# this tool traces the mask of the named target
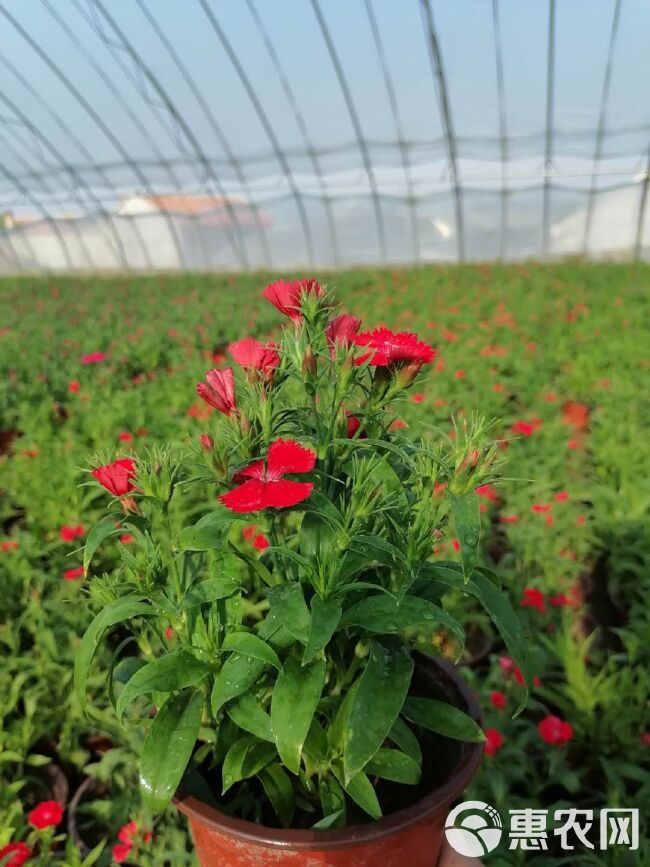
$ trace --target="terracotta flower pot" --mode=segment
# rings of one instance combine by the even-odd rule
[[[483,752],[481,744],[468,744],[442,739],[445,745],[457,745],[456,760],[444,779],[413,805],[389,814],[379,821],[328,831],[274,829],[229,817],[180,790],[174,801],[178,809],[188,816],[200,867],[378,867],[436,867],[443,838],[445,820],[451,804],[459,797],[477,771]],[[417,654],[414,680],[415,694],[448,699],[480,723],[480,712],[476,699],[449,663]]]

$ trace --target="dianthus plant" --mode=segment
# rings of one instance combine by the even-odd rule
[[[86,675],[100,638],[112,628],[123,634],[110,666],[108,690],[120,720],[143,731],[140,777],[145,800],[154,811],[164,808],[180,785],[231,814],[283,826],[327,828],[381,815],[385,781],[415,787],[421,779],[421,745],[427,731],[459,740],[482,740],[478,725],[453,705],[410,694],[416,648],[433,652],[440,646],[462,653],[464,626],[443,607],[455,593],[472,595],[484,606],[525,671],[524,646],[517,619],[493,574],[477,565],[480,524],[476,487],[496,479],[499,448],[487,439],[489,424],[457,422],[450,437],[410,439],[394,412],[436,352],[413,334],[363,329],[359,319],[336,310],[328,293],[313,280],[269,284],[263,295],[289,319],[278,342],[264,343],[248,336],[228,347],[234,366],[210,370],[196,392],[212,409],[213,428],[189,454],[162,447],[141,460],[124,458],[93,470],[94,478],[114,496],[112,509],[87,537],[85,566],[110,535],[129,534],[130,545],[118,544],[120,566],[91,581],[91,599],[100,609],[84,638],[77,657],[76,688],[82,704],[86,699]],[[460,562],[436,562],[435,553],[451,535],[460,541]]]

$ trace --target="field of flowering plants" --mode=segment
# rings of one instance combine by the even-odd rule
[[[482,517],[481,558],[501,578],[526,630],[535,681],[524,712],[512,718],[522,696],[522,675],[485,613],[463,598],[457,617],[470,626],[461,670],[481,700],[486,738],[482,768],[468,793],[502,810],[529,808],[544,811],[635,807],[642,817],[640,849],[564,851],[550,829],[545,851],[500,848],[488,864],[639,866],[650,862],[643,817],[650,815],[650,679],[650,474],[648,377],[650,365],[650,267],[570,263],[556,265],[473,266],[316,275],[346,310],[371,328],[386,322],[396,331],[413,332],[436,348],[436,357],[400,408],[394,429],[406,428],[411,436],[454,437],[460,424],[475,413],[495,422],[492,432],[505,459],[502,482],[478,487]],[[273,341],[282,325],[277,311],[259,297],[269,275],[100,278],[24,277],[0,281],[0,865],[122,863],[149,866],[195,864],[184,822],[172,808],[153,821],[140,800],[136,757],[145,732],[135,720],[125,731],[117,722],[104,674],[128,640],[117,630],[99,649],[87,680],[93,706],[83,711],[73,689],[73,665],[82,635],[103,599],[89,600],[83,550],[109,499],[89,470],[119,458],[157,457],[168,442],[200,459],[213,429],[210,406],[195,393],[207,370],[227,364],[229,344],[245,335]],[[134,539],[125,531],[98,545],[90,568],[93,574],[115,573]],[[251,520],[241,533],[251,558],[265,558],[267,527]],[[433,538],[432,550],[450,560],[460,558],[457,538]],[[449,636],[441,632],[433,638],[437,652],[454,657]],[[115,669],[115,680],[128,679],[130,671]]]

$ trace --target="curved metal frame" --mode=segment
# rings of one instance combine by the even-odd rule
[[[542,229],[542,256],[547,257],[549,252],[551,195],[552,189],[550,174],[552,164],[554,148],[553,129],[554,105],[555,70],[555,46],[556,0],[549,0],[549,21],[547,55],[546,117],[545,151],[544,160],[544,171]]]
[[[507,125],[505,95],[505,84],[499,10],[499,0],[492,0],[493,23],[495,50],[495,56],[499,113],[499,138],[501,165],[501,190],[500,194],[501,204],[500,247],[499,255],[501,260],[505,258],[507,251],[508,221],[508,189],[507,164],[509,156],[508,151]]]

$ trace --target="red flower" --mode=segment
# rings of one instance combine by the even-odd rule
[[[322,289],[318,282],[314,278],[290,281],[278,281],[267,285],[262,294],[264,298],[274,305],[280,312],[297,322],[302,319],[301,306],[302,295],[312,293],[320,296]]]
[[[331,321],[327,328],[326,334],[331,354],[334,354],[336,344],[347,346],[353,343],[356,336],[361,325],[361,320],[349,314],[341,314]]]
[[[245,369],[261,370],[268,378],[280,364],[280,357],[272,344],[264,344],[251,337],[247,337],[229,345],[229,351],[235,362]]]
[[[411,403],[412,402],[418,404],[422,403],[424,399],[424,395],[421,393],[416,393],[410,396]]]
[[[101,352],[94,352],[82,356],[81,360],[84,365],[103,362],[106,358],[105,354]]]
[[[212,438],[209,434],[201,434],[199,437],[199,441],[202,448],[206,451],[211,452],[214,447],[214,442]]]
[[[569,499],[569,495],[567,491],[560,491],[555,494],[554,498],[556,502],[565,502]]]
[[[136,473],[135,462],[131,459],[126,458],[117,460],[111,464],[105,465],[97,468],[92,471],[93,477],[114,496],[121,497],[134,490],[136,486],[131,482]]]
[[[69,393],[71,393],[75,394],[79,392],[80,388],[80,382],[75,380],[72,380],[68,385],[68,389]]]
[[[504,674],[506,676],[514,672],[516,666],[514,661],[511,657],[505,656],[498,656],[498,662],[499,666]]]
[[[168,642],[173,638],[175,631],[173,627],[169,626],[165,629],[164,633],[165,637]]]
[[[499,519],[500,523],[509,524],[514,524],[520,522],[520,516],[512,514],[514,515],[502,515]]]
[[[120,828],[117,835],[117,839],[121,842],[127,844],[131,844],[135,835],[138,833],[138,826],[136,822],[132,820]]]
[[[43,829],[52,826],[56,826],[61,822],[63,815],[63,805],[53,799],[39,803],[27,816],[28,821],[35,829]]]
[[[489,484],[484,485],[478,486],[475,490],[478,495],[486,498],[492,502],[499,502],[499,496],[493,486]]]
[[[456,379],[464,379],[465,377],[465,371],[461,369],[457,369],[454,375]]]
[[[264,550],[269,547],[269,542],[266,536],[262,533],[258,533],[254,538],[253,542],[253,546],[258,550]]]
[[[131,433],[125,431],[118,434],[118,440],[122,442],[126,442],[128,443],[132,442],[134,437]]]
[[[83,537],[85,533],[84,525],[65,525],[61,527],[59,535],[62,541],[66,542],[70,542],[79,537]]]
[[[114,861],[119,864],[126,860],[129,856],[132,847],[132,843],[120,843],[112,846],[112,856]]]
[[[236,409],[236,403],[234,383],[234,376],[232,368],[227,368],[222,370],[212,369],[206,373],[207,383],[199,383],[196,387],[196,392],[205,402],[225,415],[230,416]]]
[[[540,721],[537,726],[538,732],[542,739],[548,744],[559,746],[563,745],[572,739],[573,735],[573,728],[571,724],[554,715],[549,715]]]
[[[586,404],[576,401],[566,401],[563,406],[563,411],[562,420],[564,424],[573,428],[576,432],[581,433],[587,430],[590,412],[589,408]]]
[[[495,755],[498,750],[503,746],[504,740],[502,735],[497,729],[489,728],[484,731],[486,739],[484,746],[484,751],[486,755]]]
[[[538,588],[526,588],[521,602],[521,607],[528,607],[535,608],[539,613],[544,614],[545,612],[545,601],[544,594]]]
[[[22,867],[25,863],[32,855],[32,851],[29,846],[23,842],[10,843],[0,849],[0,863],[5,867]],[[7,860],[3,860],[9,855],[13,856]]]
[[[641,734],[641,742],[644,747],[646,747],[650,746],[650,731],[647,731]]]
[[[313,488],[313,483],[302,483],[286,480],[282,477],[288,473],[306,473],[311,471],[315,464],[316,454],[310,449],[302,446],[296,442],[279,438],[270,445],[267,461],[257,460],[235,475],[234,482],[246,477],[250,479],[218,499],[234,512],[249,512],[269,508],[281,508],[295,505],[308,497]]]
[[[83,566],[79,566],[65,570],[62,577],[66,580],[75,580],[84,577],[85,571]]]
[[[506,696],[503,692],[497,691],[492,691],[490,694],[490,701],[493,707],[497,709],[501,709],[505,708],[506,704]]]
[[[561,593],[556,595],[549,597],[549,602],[551,606],[558,607],[566,607],[572,605],[572,601],[565,593]]]
[[[456,553],[460,552],[461,548],[461,546],[460,541],[456,538],[455,537],[452,541],[452,545],[453,549]]]
[[[133,535],[129,533],[126,533],[119,536],[119,542],[125,545],[133,543],[134,539]]]
[[[529,437],[541,426],[541,420],[536,419],[529,423],[521,420],[514,423],[511,427],[511,433]]]
[[[531,508],[533,512],[538,513],[548,513],[551,509],[551,505],[546,503],[534,503]]]
[[[419,367],[426,363],[430,363],[436,357],[436,351],[427,344],[419,340],[415,334],[407,332],[394,333],[384,326],[371,331],[357,334],[354,340],[354,346],[367,347],[371,350],[355,360],[358,365],[369,359],[370,366],[379,366],[400,367],[410,365]]]
[[[7,540],[0,543],[0,551],[5,553],[11,550],[16,550],[18,547],[18,542],[14,540]]]

